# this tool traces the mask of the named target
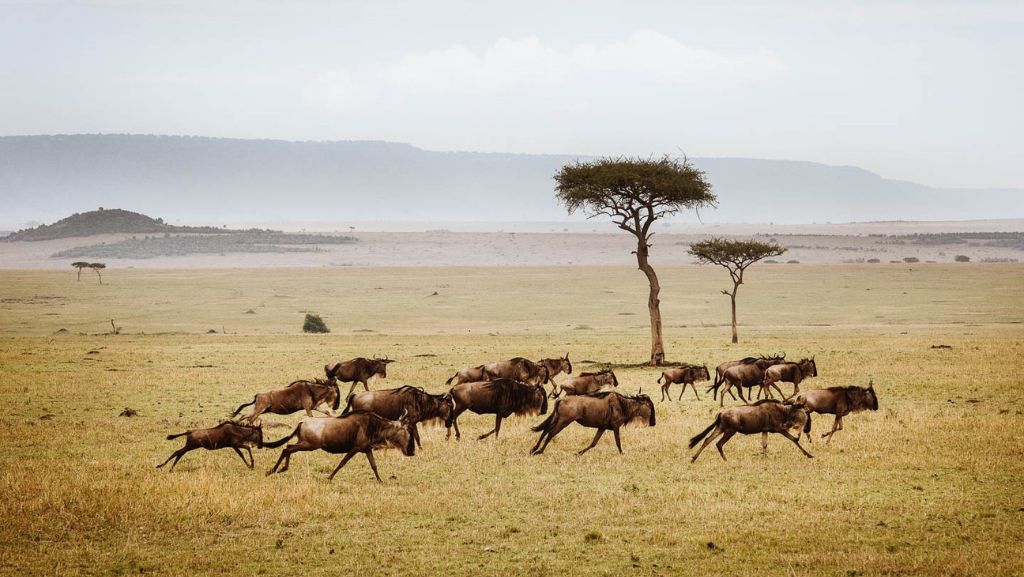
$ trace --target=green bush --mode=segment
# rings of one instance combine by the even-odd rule
[[[954,259],[957,262],[970,262],[970,257],[966,255],[956,255]]]
[[[303,326],[303,332],[308,333],[329,333],[330,331],[326,324],[319,315],[310,314],[306,314]]]

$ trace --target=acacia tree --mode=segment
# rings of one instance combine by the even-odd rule
[[[95,271],[99,279],[99,284],[102,284],[102,277],[100,271],[107,266],[103,263],[90,263],[86,266]]]
[[[774,243],[766,243],[750,240],[743,241],[729,240],[721,238],[714,238],[692,244],[688,252],[697,258],[699,262],[718,265],[727,269],[733,281],[733,287],[731,291],[722,289],[722,294],[729,296],[731,301],[732,321],[732,343],[738,343],[736,308],[736,296],[739,287],[744,281],[744,271],[752,264],[765,258],[781,255],[787,250]]]
[[[601,215],[608,216],[621,229],[636,236],[637,246],[635,251],[638,267],[646,276],[650,286],[648,302],[651,324],[651,365],[662,365],[665,357],[659,296],[660,286],[657,276],[649,261],[650,240],[653,235],[652,226],[657,220],[684,210],[716,205],[716,198],[703,172],[691,165],[686,159],[680,160],[667,156],[657,160],[621,157],[600,159],[589,162],[577,162],[563,166],[555,176],[557,197],[566,207],[570,214],[580,211],[590,218]]]
[[[77,281],[80,281],[80,278],[82,269],[90,266],[90,263],[85,262],[81,261],[77,261],[70,264],[77,269]]]

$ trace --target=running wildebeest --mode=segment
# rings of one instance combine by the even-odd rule
[[[542,384],[533,385],[510,379],[501,378],[494,381],[463,383],[453,386],[450,391],[454,401],[454,408],[445,423],[448,432],[445,438],[450,438],[453,426],[458,440],[462,436],[458,426],[457,419],[466,409],[478,414],[496,414],[495,428],[477,438],[483,439],[493,434],[498,437],[502,420],[512,415],[543,414],[547,412],[547,393]]]
[[[698,401],[700,400],[695,384],[696,381],[706,381],[710,380],[710,375],[706,365],[700,366],[688,364],[679,367],[665,370],[657,381],[661,386],[662,397],[660,401],[664,402],[667,397],[670,401],[669,389],[670,385],[680,383],[684,386],[683,387],[678,400],[681,400],[686,389],[687,385],[691,386]]]
[[[325,365],[324,369],[328,379],[352,383],[346,396],[351,395],[357,383],[361,383],[368,392],[368,381],[376,376],[382,379],[387,378],[387,365],[395,361],[386,357],[382,359],[375,357],[371,359],[359,357],[346,361]]]
[[[752,361],[735,365],[725,370],[723,376],[726,389],[721,392],[720,406],[724,405],[724,397],[733,387],[737,388],[740,399],[745,400],[741,387],[749,388],[748,396],[752,397],[752,390],[754,386],[759,386],[763,383],[765,371],[770,367],[781,362],[773,358],[759,358]]]
[[[738,432],[742,434],[762,434],[762,449],[767,455],[767,433],[778,433],[793,441],[800,450],[808,457],[812,457],[799,443],[799,439],[791,434],[788,430],[803,428],[804,432],[809,431],[810,425],[810,415],[805,411],[803,404],[769,399],[762,399],[751,405],[734,406],[720,411],[711,425],[690,440],[689,445],[691,449],[703,439],[704,443],[690,461],[695,461],[706,447],[717,437],[723,437],[715,444],[723,459],[726,460],[722,447]]]
[[[545,384],[550,382],[550,374],[546,366],[534,362],[522,357],[517,357],[504,361],[500,361],[484,365],[485,380],[509,379],[529,384]]]
[[[442,395],[428,393],[421,388],[407,385],[398,388],[360,392],[349,396],[347,404],[342,414],[347,414],[352,411],[369,411],[388,419],[395,420],[405,412],[409,420],[413,425],[412,430],[418,446],[422,448],[417,425],[422,422],[439,421],[443,423],[454,408],[454,402],[450,393]]]
[[[567,352],[565,356],[557,358],[550,358],[540,359],[536,364],[543,366],[547,369],[549,382],[553,385],[552,396],[558,387],[555,383],[554,377],[563,372],[568,375],[573,374],[573,368]]]
[[[185,446],[175,452],[165,461],[156,468],[161,468],[173,459],[169,472],[173,470],[179,460],[186,453],[199,448],[214,450],[231,447],[243,461],[250,470],[254,467],[254,462],[251,445],[255,444],[260,449],[263,445],[262,427],[258,425],[248,425],[230,421],[226,421],[212,428],[189,430],[183,433],[168,435],[167,440],[187,435]],[[245,448],[249,455],[249,461],[247,462],[240,448]]]
[[[317,379],[312,381],[304,380],[294,381],[285,388],[257,394],[251,402],[242,404],[232,413],[231,418],[237,416],[245,406],[255,405],[251,413],[240,419],[250,424],[263,413],[269,413],[285,415],[301,410],[305,410],[307,416],[313,416],[312,411],[316,410],[330,416],[330,413],[318,408],[322,404],[329,404],[332,410],[337,410],[340,403],[340,392],[337,383],[332,380],[325,381]]]
[[[484,371],[485,365],[480,365],[476,367],[468,367],[461,369],[448,379],[445,384],[449,386],[456,384],[468,382],[477,382],[489,380],[488,379]]]
[[[800,393],[799,384],[805,379],[818,376],[815,360],[813,356],[809,359],[804,358],[795,363],[791,362],[781,363],[766,368],[764,378],[758,396],[759,398],[763,392],[766,398],[771,398],[770,386],[775,388],[781,396],[786,397],[775,383],[780,382],[788,382],[794,385],[794,395]]]
[[[576,377],[568,379],[554,390],[564,393],[568,396],[573,395],[584,395],[596,393],[602,388],[606,386],[618,387],[618,381],[614,372],[609,369],[597,372],[585,372],[580,374]]]
[[[633,422],[640,422],[652,427],[656,425],[654,404],[650,397],[641,393],[634,396],[623,395],[613,390],[589,395],[572,395],[556,401],[550,416],[540,424],[530,430],[542,433],[531,451],[531,455],[541,454],[552,439],[567,426],[574,422],[589,428],[596,428],[597,432],[591,444],[576,454],[581,455],[596,446],[604,432],[608,430],[612,430],[618,452],[622,453],[620,434],[620,427]]]
[[[842,429],[842,418],[851,413],[867,410],[878,411],[878,400],[871,380],[867,389],[855,386],[839,387],[831,387],[824,389],[815,389],[801,393],[796,396],[796,401],[802,403],[808,413],[831,414],[836,415],[831,432],[821,434],[830,442],[835,432]],[[810,440],[810,425],[805,430]]]
[[[284,444],[294,437],[298,437],[297,442],[286,447],[274,466],[266,475],[288,471],[291,454],[295,452],[321,450],[334,454],[345,455],[329,476],[328,481],[332,480],[344,465],[357,453],[365,454],[378,482],[383,482],[376,467],[373,450],[392,446],[400,449],[405,456],[415,455],[415,443],[412,431],[412,424],[404,413],[398,421],[392,421],[373,413],[364,411],[354,411],[342,417],[317,417],[304,419],[287,437],[262,445],[268,448],[275,448]],[[278,471],[283,460],[285,466]]]
[[[756,357],[748,357],[734,361],[729,361],[722,363],[716,367],[716,375],[712,385],[707,388],[705,393],[713,391],[713,399],[717,400],[720,386],[725,383],[724,376],[725,371],[734,366],[750,363],[760,360],[773,360],[779,362],[785,362],[785,352],[781,354],[777,354],[771,357],[767,357],[763,355]],[[729,393],[735,401],[737,397],[730,392]]]

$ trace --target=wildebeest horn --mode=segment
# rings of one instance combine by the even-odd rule
[[[398,420],[400,421],[400,422],[405,420],[405,419],[408,415],[408,410],[406,407],[400,415]]]
[[[637,396],[643,395],[642,394],[642,386],[638,388],[638,392]]]

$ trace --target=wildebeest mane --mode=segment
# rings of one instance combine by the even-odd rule
[[[593,376],[597,376],[607,374],[614,372],[610,369],[605,369],[605,370],[594,372],[583,372],[578,375],[580,377]]]

